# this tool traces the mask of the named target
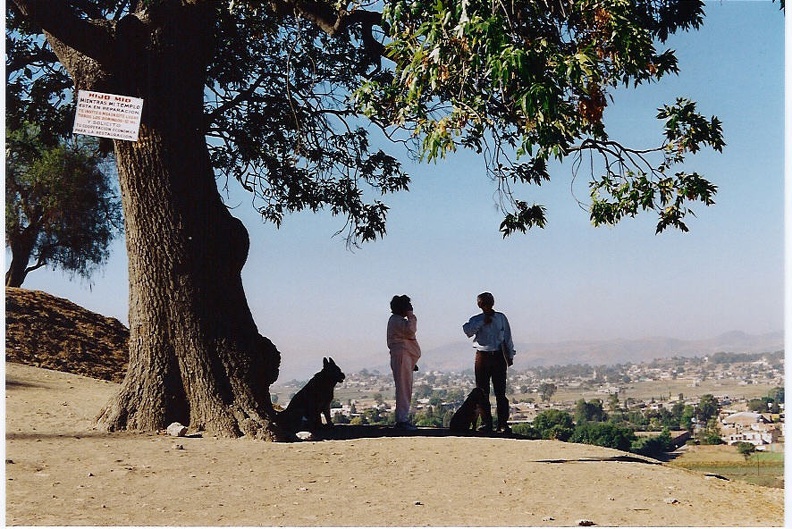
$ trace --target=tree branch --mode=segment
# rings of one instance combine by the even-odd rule
[[[345,9],[335,9],[327,3],[310,0],[271,0],[270,4],[276,13],[281,14],[294,13],[313,23],[320,29],[331,36],[336,36],[344,32],[352,25],[357,24],[361,25],[364,48],[370,57],[382,57],[384,50],[384,46],[374,38],[372,28],[376,26],[382,26],[382,16],[379,12],[356,9],[349,11]]]
[[[57,0],[12,0],[11,7],[16,9],[26,18],[35,24],[41,27],[44,32],[69,47],[104,65],[109,64],[112,57],[114,47],[110,33],[107,28],[80,17],[65,2]]]

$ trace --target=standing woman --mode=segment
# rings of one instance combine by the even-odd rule
[[[413,312],[410,298],[406,295],[398,296],[393,297],[390,303],[391,314],[387,327],[387,345],[390,351],[391,359],[391,364],[395,385],[396,409],[396,428],[407,430],[416,430],[415,426],[409,422],[409,415],[413,385],[413,372],[417,369],[416,365],[421,355],[421,350],[416,338],[417,324],[417,319]]]

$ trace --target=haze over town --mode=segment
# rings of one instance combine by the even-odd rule
[[[696,206],[690,233],[666,232],[656,236],[652,214],[626,220],[613,228],[593,228],[577,201],[585,202],[588,195],[585,174],[573,181],[570,166],[551,167],[552,183],[520,191],[521,198],[547,206],[548,228],[503,240],[498,231],[500,217],[494,197],[495,185],[485,177],[482,161],[470,153],[459,153],[434,165],[404,162],[413,178],[410,192],[390,199],[389,235],[352,252],[335,233],[344,222],[325,213],[292,215],[280,230],[262,222],[231,181],[227,203],[250,231],[251,253],[243,273],[248,300],[260,331],[283,351],[283,378],[304,377],[320,369],[322,356],[333,356],[346,371],[388,364],[385,334],[389,299],[396,294],[410,294],[419,320],[418,337],[429,363],[433,352],[455,348],[463,361],[473,362],[460,325],[476,312],[475,297],[481,290],[494,292],[497,309],[509,315],[517,344],[548,344],[577,340],[641,340],[651,337],[705,341],[736,330],[753,335],[779,334],[783,326],[784,246],[783,242],[784,16],[772,2],[710,2],[702,30],[672,37],[667,46],[677,50],[681,74],[655,85],[615,91],[604,118],[613,126],[612,139],[640,147],[655,146],[661,139],[655,110],[681,96],[697,101],[700,112],[721,118],[727,145],[723,153],[701,152],[685,166],[710,178],[719,188],[714,207]],[[93,286],[75,282],[58,272],[40,270],[30,275],[23,287],[44,290],[126,323],[128,309],[126,263],[123,242],[117,242],[109,265],[95,276]],[[592,349],[590,363],[601,364],[608,358]]]

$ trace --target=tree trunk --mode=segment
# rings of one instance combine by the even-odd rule
[[[206,66],[212,55],[215,18],[214,7],[165,2],[119,21],[115,29],[113,62],[86,76],[90,63],[67,57],[68,47],[50,36],[53,47],[72,74],[78,87],[144,98],[143,118],[138,142],[116,141],[115,146],[125,220],[130,287],[129,302],[129,370],[118,394],[107,404],[96,420],[99,427],[110,430],[129,429],[151,431],[165,428],[175,420],[195,430],[226,437],[243,435],[271,439],[278,437],[268,388],[278,377],[280,353],[269,340],[259,335],[246,300],[240,276],[250,244],[243,224],[229,214],[217,190],[204,136],[203,103]]]
[[[11,262],[6,273],[6,287],[21,287],[28,273],[28,264],[33,253],[33,249],[36,245],[36,239],[38,235],[38,230],[30,225],[13,236],[9,242],[11,249]]]

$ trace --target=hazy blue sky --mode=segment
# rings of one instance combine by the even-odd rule
[[[572,197],[570,167],[554,167],[552,184],[520,191],[522,197],[548,206],[548,227],[504,240],[497,231],[501,218],[494,201],[495,185],[485,177],[481,161],[467,152],[430,166],[406,164],[413,180],[411,192],[390,199],[389,234],[383,239],[350,253],[341,238],[332,238],[343,222],[324,214],[303,213],[289,217],[280,231],[262,222],[242,198],[235,212],[249,228],[253,247],[243,275],[246,291],[259,330],[283,350],[282,379],[311,374],[321,367],[321,356],[333,356],[341,367],[349,371],[386,364],[385,327],[393,294],[410,294],[419,320],[419,340],[426,356],[435,348],[464,339],[460,325],[476,311],[475,296],[486,289],[494,293],[497,308],[509,316],[517,343],[590,339],[641,338],[645,337],[708,338],[734,329],[757,334],[783,330],[784,219],[784,18],[776,2],[708,2],[703,30],[674,36],[667,45],[677,50],[681,74],[657,84],[618,92],[605,114],[611,137],[637,147],[655,146],[660,138],[660,123],[654,119],[658,107],[682,95],[698,102],[701,113],[722,119],[727,146],[722,155],[707,150],[689,160],[686,169],[702,172],[719,187],[715,207],[693,207],[699,217],[690,220],[690,234],[669,231],[655,236],[653,213],[626,220],[614,228],[594,228]],[[123,244],[119,243],[108,266],[96,275],[91,288],[54,271],[41,270],[31,274],[23,286],[65,297],[94,311],[127,321],[127,274]],[[584,178],[574,186],[579,199],[588,197]],[[471,356],[471,350],[463,346],[458,354]]]

